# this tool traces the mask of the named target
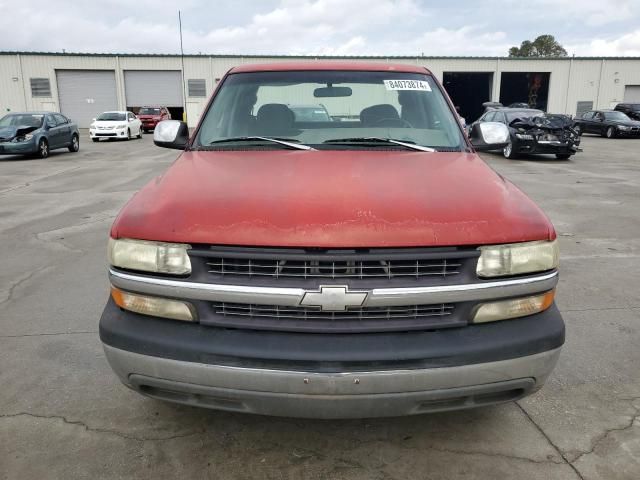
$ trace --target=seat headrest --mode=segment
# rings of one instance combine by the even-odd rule
[[[363,109],[360,114],[360,122],[365,126],[375,126],[375,124],[384,119],[401,119],[395,107],[389,104],[379,104]]]
[[[286,133],[292,129],[295,118],[293,111],[289,109],[287,105],[273,103],[271,104],[265,104],[260,107],[257,113],[256,119],[258,128],[260,133],[271,135],[281,133]]]

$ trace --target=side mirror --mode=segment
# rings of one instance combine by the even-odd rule
[[[96,118],[92,118],[92,122],[95,122],[96,120]]]
[[[472,144],[477,151],[481,151],[498,150],[503,148],[510,142],[510,133],[508,127],[502,123],[494,122],[482,122],[473,124],[470,130],[469,138]]]
[[[187,124],[183,122],[175,120],[164,120],[157,124],[154,130],[154,144],[159,147],[184,150],[189,140],[189,132]]]

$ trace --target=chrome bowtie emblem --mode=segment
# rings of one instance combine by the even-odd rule
[[[349,292],[347,286],[321,286],[319,291],[306,291],[300,303],[303,306],[319,307],[323,311],[344,311],[349,307],[353,307],[362,306],[368,294],[367,292]]]

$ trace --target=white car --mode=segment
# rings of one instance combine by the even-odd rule
[[[132,137],[142,138],[142,123],[134,113],[127,111],[111,111],[100,114],[92,123],[89,130],[90,137],[95,143],[101,138],[117,138],[130,140]]]

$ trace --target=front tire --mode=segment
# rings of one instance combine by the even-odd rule
[[[571,154],[555,154],[556,158],[560,160],[566,160],[570,158],[571,156]]]
[[[615,127],[611,126],[605,130],[605,134],[604,135],[605,137],[610,139],[615,138],[617,133]]]
[[[126,140],[128,141],[132,139],[131,132],[129,128],[127,131],[127,133]]]
[[[70,146],[69,145],[68,149],[70,152],[75,153],[79,151],[79,137],[75,134],[73,134]]]
[[[503,148],[503,153],[504,157],[508,159],[512,159],[516,158],[516,155],[513,149],[513,145],[511,141]]]
[[[139,139],[142,139],[143,130],[142,127],[140,127],[138,133],[136,137]]]
[[[98,142],[99,140],[99,138],[92,138],[93,143],[94,142]]]
[[[49,146],[47,140],[43,138],[41,138],[38,144],[38,148],[37,155],[39,158],[44,159],[48,157],[50,152],[49,150]]]

